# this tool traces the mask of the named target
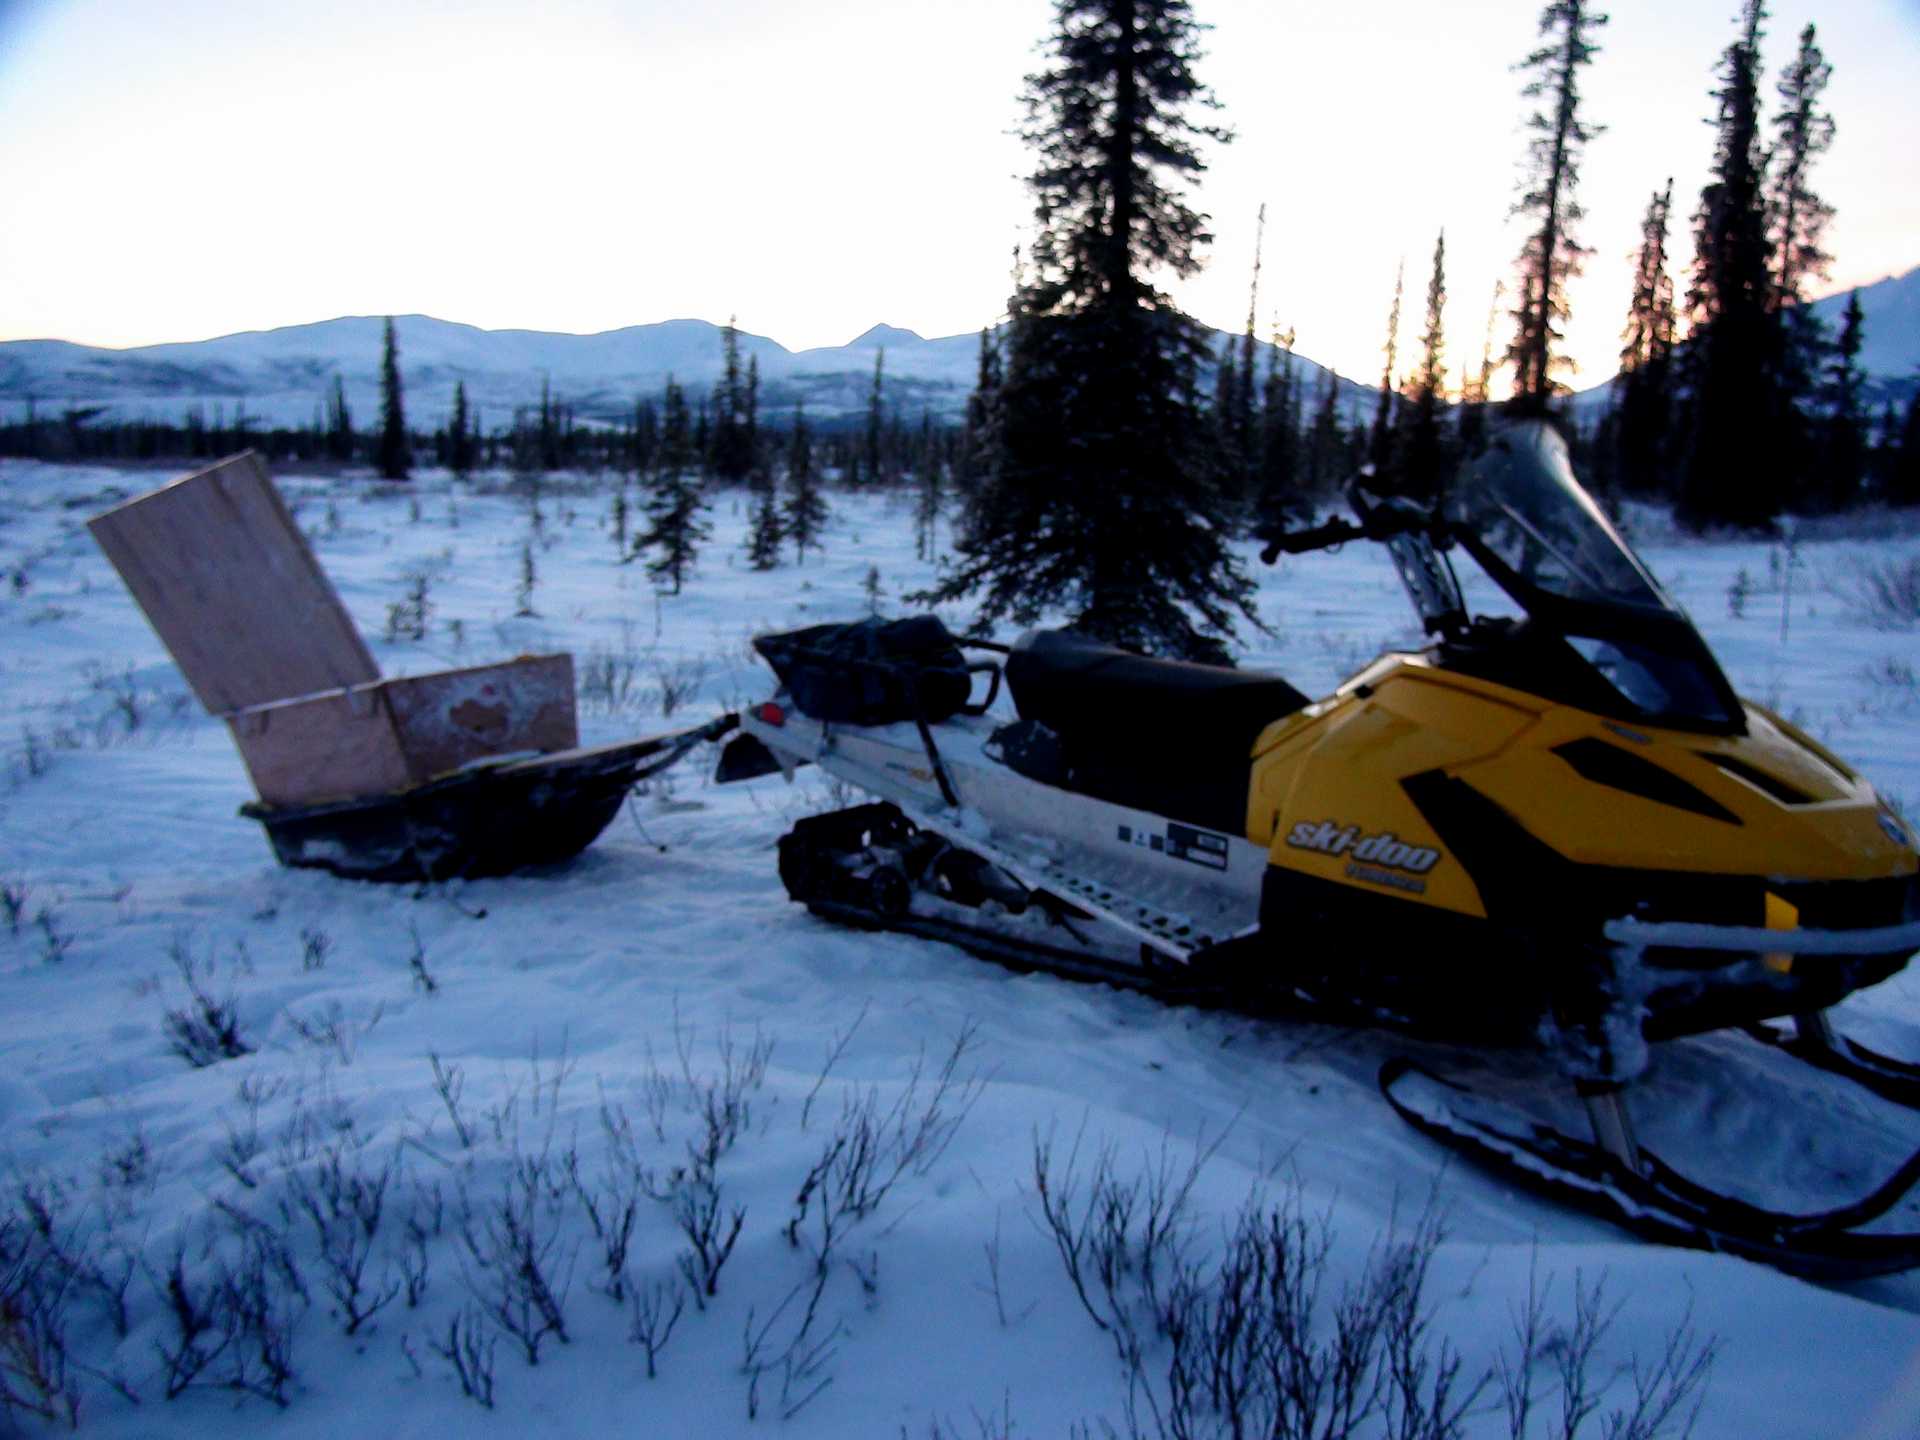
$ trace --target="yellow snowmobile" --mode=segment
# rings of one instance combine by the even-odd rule
[[[1594,1140],[1486,1123],[1453,1084],[1402,1061],[1386,1066],[1380,1084],[1397,1112],[1426,1132],[1521,1180],[1660,1239],[1743,1254],[1803,1274],[1843,1278],[1920,1267],[1920,1236],[1862,1232],[1920,1180],[1920,1155],[1861,1203],[1811,1217],[1766,1211],[1688,1183],[1636,1143],[1620,1092],[1646,1068],[1646,1043],[1733,1025],[1904,1103],[1920,1107],[1920,1069],[1866,1051],[1833,1032],[1824,1009],[1899,970],[1920,945],[1920,860],[1910,831],[1856,772],[1784,720],[1736,696],[1704,642],[1574,479],[1563,440],[1545,422],[1502,429],[1436,501],[1384,498],[1350,487],[1356,518],[1270,536],[1266,560],[1366,539],[1386,545],[1430,637],[1424,650],[1384,655],[1317,702],[1276,676],[1140,658],[1062,630],[1033,632],[1010,648],[954,638],[931,617],[764,635],[754,642],[783,682],[772,699],[746,712],[720,766],[723,781],[815,762],[875,802],[801,821],[780,843],[780,871],[791,896],[823,916],[951,940],[1002,962],[1127,983],[1168,995],[1387,1025],[1454,1043],[1543,1048],[1581,1088]],[[1521,613],[1472,617],[1452,561],[1463,553]],[[1008,724],[987,716],[1003,675],[1019,717]],[[968,663],[962,646],[1002,657]]]

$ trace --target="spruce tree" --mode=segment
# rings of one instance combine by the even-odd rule
[[[769,570],[778,566],[781,542],[784,538],[777,493],[770,472],[760,467],[750,480],[752,494],[749,535],[746,548],[750,567],[758,571]]]
[[[1410,405],[1400,463],[1400,489],[1422,498],[1437,493],[1447,458],[1440,425],[1440,409],[1444,396],[1445,377],[1443,316],[1446,299],[1444,228],[1438,235],[1427,294],[1419,364],[1412,377],[1408,397]]]
[[[929,451],[923,453],[916,466],[915,476],[916,488],[914,517],[915,525],[916,557],[924,561],[932,560],[936,552],[936,531],[946,501],[945,467],[940,458]]]
[[[1496,368],[1494,357],[1495,332],[1498,327],[1505,290],[1505,280],[1495,280],[1483,338],[1483,351],[1477,370],[1467,369],[1463,375],[1462,396],[1456,428],[1456,442],[1462,454],[1475,454],[1483,442],[1492,381]]]
[[[670,376],[665,391],[659,461],[653,487],[645,506],[649,527],[635,542],[638,549],[659,551],[646,567],[651,577],[671,583],[670,593],[678,595],[696,559],[698,548],[708,537],[711,529],[702,518],[707,507],[703,499],[685,395]]]
[[[1307,444],[1306,469],[1308,494],[1315,499],[1330,495],[1352,469],[1345,455],[1346,443],[1338,415],[1337,400],[1339,380],[1337,371],[1329,370]]]
[[[647,473],[651,468],[657,455],[659,440],[659,425],[658,412],[652,400],[638,397],[635,402],[629,448],[629,463],[631,471],[636,477]]]
[[[1782,454],[1778,338],[1770,303],[1775,286],[1763,195],[1765,157],[1760,144],[1759,98],[1761,26],[1766,14],[1761,0],[1745,0],[1737,37],[1723,54],[1717,91],[1716,146],[1712,170],[1695,215],[1695,269],[1687,300],[1691,329],[1685,358],[1692,420],[1689,450],[1676,513],[1683,524],[1696,529],[1718,523],[1750,528],[1769,528],[1784,496],[1786,475]]]
[[[1384,364],[1369,446],[1369,458],[1376,471],[1384,474],[1391,466],[1393,453],[1392,432],[1394,392],[1394,375],[1397,363],[1398,334],[1402,307],[1404,280],[1404,259],[1398,266],[1384,349]]]
[[[336,373],[328,406],[328,451],[333,459],[344,463],[353,459],[354,439],[351,415],[345,395],[342,377]]]
[[[722,331],[723,355],[723,373],[719,387],[713,398],[713,421],[710,444],[710,463],[713,476],[722,483],[733,484],[746,480],[753,468],[754,460],[750,436],[748,387],[740,360],[737,326],[731,316]]]
[[[1867,419],[1861,402],[1864,377],[1857,362],[1863,342],[1863,318],[1857,290],[1851,292],[1825,378],[1824,413],[1820,427],[1819,466],[1813,489],[1819,503],[1828,509],[1840,510],[1857,502],[1867,466]]]
[[[1291,330],[1273,335],[1261,406],[1257,514],[1263,519],[1277,519],[1297,506],[1300,483],[1299,407],[1294,350],[1295,333]]]
[[[409,445],[403,407],[402,388],[393,320],[390,316],[385,319],[382,366],[381,434],[377,456],[379,473],[383,479],[398,481],[409,479],[410,470]]]
[[[474,445],[464,380],[457,380],[454,396],[453,412],[448,424],[448,465],[455,477],[465,478],[473,469],[474,457]]]
[[[1780,398],[1779,414],[1787,429],[1780,441],[1793,447],[1789,458],[1797,467],[1809,450],[1827,451],[1830,434],[1817,446],[1808,446],[1801,411],[1819,398],[1815,394],[1827,343],[1817,316],[1807,305],[1809,286],[1828,277],[1830,258],[1823,248],[1825,232],[1835,212],[1811,187],[1813,163],[1830,148],[1836,131],[1831,115],[1819,108],[1832,71],[1817,44],[1815,27],[1809,23],[1800,34],[1797,52],[1776,86],[1781,108],[1775,120],[1775,142],[1770,155],[1766,202],[1775,276],[1772,306],[1777,312]],[[1815,491],[1825,489],[1816,478]]]
[[[989,327],[981,329],[976,385],[967,402],[955,478],[964,498],[970,500],[978,481],[998,466],[998,441],[999,392],[1002,378],[1000,345]]]
[[[536,434],[533,438],[533,468],[542,473],[551,472],[560,466],[560,453],[558,420],[551,392],[550,377],[543,372],[541,399]]]
[[[819,548],[819,541],[828,513],[821,491],[810,432],[801,406],[797,404],[787,452],[786,489],[781,515],[783,529],[795,546],[796,564],[803,564],[807,548]]]
[[[886,473],[884,445],[884,346],[877,351],[865,421],[862,471],[868,484],[882,487],[890,477]]]
[[[1255,492],[1263,436],[1257,423],[1255,397],[1258,392],[1256,324],[1259,286],[1262,268],[1266,207],[1263,202],[1257,214],[1255,255],[1251,281],[1246,325],[1239,344],[1237,382],[1233,395],[1232,432],[1235,444],[1232,456],[1240,466],[1239,487],[1251,497]]]
[[[1887,483],[1888,498],[1892,503],[1905,506],[1920,505],[1920,387],[1916,387],[1909,400]]]
[[[1674,290],[1666,259],[1673,183],[1670,178],[1663,190],[1653,192],[1643,221],[1642,236],[1615,386],[1616,399],[1612,427],[1614,469],[1619,486],[1628,493],[1642,495],[1668,494],[1671,482],[1670,449],[1673,423],[1672,358],[1675,340]]]
[[[1814,162],[1830,148],[1836,131],[1831,115],[1819,108],[1832,71],[1817,43],[1815,26],[1809,23],[1801,33],[1795,58],[1783,74],[1776,90],[1782,106],[1775,120],[1776,141],[1772,152],[1768,203],[1774,256],[1776,303],[1783,308],[1804,304],[1809,283],[1827,278],[1831,257],[1822,249],[1826,228],[1835,213],[1811,188],[1810,172]]]
[[[1237,340],[1232,337],[1222,338],[1215,364],[1215,376],[1212,409],[1212,419],[1221,458],[1230,484],[1235,484],[1243,468],[1245,435],[1240,426],[1239,402],[1241,391],[1239,363],[1236,358]]]
[[[1129,648],[1196,659],[1225,660],[1236,614],[1258,624],[1251,584],[1227,543],[1238,515],[1197,390],[1207,348],[1203,331],[1155,289],[1148,276],[1161,269],[1181,278],[1198,272],[1207,224],[1183,194],[1204,168],[1197,145],[1228,134],[1194,117],[1217,104],[1193,74],[1201,30],[1185,0],[1056,0],[1047,67],[1027,80],[1025,138],[1038,157],[1029,181],[1037,223],[1029,276],[1016,292],[1003,384],[998,462],[973,498],[955,564],[928,599],[980,598],[979,622],[1031,623],[1046,611],[1065,610],[1082,633]]]
[[[1579,167],[1586,143],[1602,130],[1579,119],[1579,72],[1599,50],[1592,36],[1609,18],[1590,9],[1584,0],[1549,0],[1539,18],[1540,44],[1521,65],[1533,75],[1522,90],[1523,97],[1545,102],[1529,116],[1528,169],[1513,215],[1525,217],[1530,228],[1518,260],[1520,302],[1514,313],[1516,332],[1508,353],[1517,368],[1511,410],[1517,414],[1545,414],[1552,396],[1562,388],[1554,378],[1556,369],[1571,369],[1571,361],[1554,354],[1554,344],[1564,337],[1557,327],[1568,318],[1566,282],[1579,273],[1587,249],[1576,240],[1576,228],[1584,213],[1576,198]]]

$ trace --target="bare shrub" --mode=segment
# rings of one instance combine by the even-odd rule
[[[79,1388],[69,1373],[66,1309],[72,1281],[44,1247],[36,1244],[30,1230],[10,1216],[0,1220],[0,1417],[26,1416],[78,1426]]]
[[[637,705],[641,697],[643,658],[636,648],[631,621],[622,620],[619,646],[596,646],[587,653],[578,670],[578,693],[583,706],[601,710],[608,714],[620,714]]]
[[[399,1171],[398,1153],[376,1170],[362,1165],[358,1152],[346,1142],[335,1142],[322,1151],[317,1164],[290,1172],[281,1211],[290,1226],[302,1215],[310,1223],[319,1253],[321,1283],[333,1301],[345,1335],[352,1336],[401,1293],[401,1282],[387,1265],[376,1280],[372,1268],[375,1244],[385,1214],[387,1193]]]
[[[462,1111],[460,1104],[464,1088],[464,1075],[461,1067],[454,1064],[443,1065],[437,1053],[429,1052],[429,1059],[434,1078],[435,1091],[440,1097],[452,1123],[462,1149],[472,1148],[473,1132],[469,1121]]]
[[[818,1160],[803,1179],[785,1232],[791,1245],[807,1245],[821,1270],[831,1265],[835,1247],[845,1228],[875,1211],[904,1174],[924,1175],[945,1151],[981,1091],[980,1077],[959,1075],[960,1066],[977,1041],[977,1028],[964,1026],[935,1072],[927,1074],[924,1054],[915,1061],[907,1083],[890,1105],[883,1106],[877,1088],[849,1092]],[[829,1051],[829,1066],[838,1055]]]
[[[62,962],[75,941],[75,936],[64,927],[50,904],[43,904],[37,910],[33,920],[41,938],[41,952],[43,961],[50,965]]]
[[[18,938],[30,893],[30,889],[24,881],[8,880],[0,882],[0,913],[4,914],[10,936]]]
[[[201,968],[194,960],[184,941],[176,940],[169,953],[188,991],[189,1004],[165,1011],[162,1027],[173,1051],[195,1068],[204,1068],[223,1059],[240,1058],[254,1049],[240,1037],[237,1001],[231,992],[224,998],[216,999],[202,982]]]
[[[1136,1178],[1122,1180],[1110,1145],[1097,1151],[1090,1175],[1079,1174],[1079,1145],[1057,1166],[1050,1140],[1035,1139],[1033,1182],[1041,1220],[1088,1315],[1112,1340],[1126,1380],[1125,1433],[1130,1437],[1346,1437],[1376,1433],[1402,1440],[1457,1440],[1483,1394],[1497,1381],[1514,1440],[1524,1440],[1541,1399],[1556,1401],[1549,1431],[1558,1440],[1577,1440],[1623,1375],[1632,1399],[1601,1417],[1605,1440],[1650,1440],[1690,1432],[1716,1348],[1682,1320],[1655,1361],[1606,1375],[1596,1357],[1617,1310],[1604,1303],[1603,1287],[1576,1280],[1573,1319],[1567,1328],[1549,1332],[1538,1288],[1514,1323],[1519,1353],[1472,1377],[1450,1339],[1437,1333],[1427,1290],[1430,1264],[1444,1236],[1432,1207],[1405,1233],[1393,1226],[1375,1243],[1359,1273],[1336,1282],[1330,1262],[1335,1239],[1327,1216],[1307,1214],[1296,1191],[1273,1203],[1252,1197],[1217,1243],[1202,1253],[1189,1212],[1196,1167],[1182,1170],[1165,1160]],[[1550,1367],[1548,1387],[1537,1395],[1534,1370]]]
[[[327,959],[334,949],[334,943],[330,935],[317,927],[303,927],[300,933],[302,951],[301,966],[303,972],[311,973],[323,969]]]
[[[677,1281],[656,1281],[648,1284],[632,1286],[631,1295],[632,1318],[629,1335],[632,1342],[641,1346],[645,1354],[648,1379],[657,1378],[657,1359],[664,1350],[685,1307],[686,1292]]]
[[[482,1336],[479,1311],[469,1306],[450,1319],[444,1340],[431,1339],[428,1346],[452,1367],[463,1394],[488,1410],[493,1408],[496,1336]]]
[[[409,970],[415,990],[427,995],[437,994],[440,986],[427,967],[425,949],[416,927],[409,923],[411,943],[408,959]]]
[[[1857,556],[1846,574],[1834,583],[1833,588],[1849,610],[1877,628],[1906,629],[1920,622],[1920,551],[1901,558],[1881,560]]]
[[[286,1012],[287,1022],[296,1035],[308,1044],[337,1056],[343,1065],[352,1065],[359,1042],[378,1025],[384,1014],[384,1004],[376,1004],[365,1020],[357,1023],[349,1019],[340,1001],[330,1000],[325,1007],[303,1017],[290,1010]]]
[[[467,1285],[482,1313],[520,1344],[529,1365],[538,1365],[540,1349],[548,1335],[569,1344],[564,1305],[570,1282],[573,1256],[563,1253],[545,1193],[556,1184],[545,1157],[516,1155],[514,1167],[495,1197],[476,1205],[463,1193],[460,1237],[472,1268],[466,1268]]]
[[[662,717],[668,719],[694,697],[706,681],[710,667],[707,657],[686,657],[677,660],[656,662],[653,671]]]

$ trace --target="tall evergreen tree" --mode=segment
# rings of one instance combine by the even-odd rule
[[[924,450],[915,467],[914,527],[917,559],[931,561],[937,552],[937,527],[946,503],[945,466],[941,459],[929,450]]]
[[[1673,284],[1666,260],[1673,180],[1669,179],[1664,189],[1652,193],[1644,221],[1616,382],[1612,434],[1614,465],[1618,483],[1628,494],[1668,494],[1671,482],[1670,450],[1673,422],[1672,363],[1676,322]]]
[[[1384,474],[1392,463],[1395,377],[1399,330],[1404,288],[1404,258],[1398,266],[1384,349],[1384,365],[1369,445],[1369,459],[1377,471]]]
[[[1439,413],[1444,395],[1445,380],[1443,319],[1446,299],[1444,228],[1437,237],[1427,295],[1419,364],[1412,377],[1408,397],[1411,402],[1400,466],[1402,487],[1409,493],[1424,497],[1438,492],[1446,460]]]
[[[535,468],[541,472],[550,472],[558,468],[560,464],[559,422],[551,391],[550,377],[543,372],[541,399],[534,444]]]
[[[665,391],[659,462],[646,509],[648,528],[636,541],[637,549],[658,551],[646,567],[651,577],[669,582],[672,594],[678,595],[695,562],[699,546],[709,537],[710,528],[703,519],[706,508],[685,395],[670,376]]]
[[[1262,519],[1277,518],[1297,505],[1300,486],[1299,395],[1294,352],[1295,333],[1291,328],[1283,334],[1275,330],[1263,392],[1257,513]]]
[[[988,326],[981,329],[976,384],[967,403],[955,478],[964,497],[970,499],[979,480],[994,471],[998,464],[999,396],[1002,374],[1000,345]]]
[[[786,489],[781,515],[783,530],[795,545],[796,563],[803,564],[807,548],[819,548],[819,541],[828,513],[821,491],[810,432],[802,409],[797,403],[787,452]]]
[[[659,423],[657,411],[652,399],[636,398],[629,444],[629,464],[633,473],[638,477],[650,470],[656,457],[659,441]]]
[[[770,570],[778,565],[781,543],[785,537],[780,515],[779,499],[771,472],[764,467],[757,467],[749,482],[751,490],[751,504],[749,530],[746,548],[750,567],[758,571]]]
[[[1004,382],[998,465],[975,493],[956,563],[930,597],[948,601],[979,594],[981,621],[1030,622],[1046,610],[1065,609],[1082,632],[1131,649],[1223,661],[1236,614],[1258,624],[1251,584],[1227,543],[1238,516],[1197,391],[1206,348],[1203,331],[1155,289],[1148,276],[1162,269],[1182,278],[1198,272],[1207,226],[1182,193],[1205,169],[1196,146],[1228,135],[1194,117],[1217,104],[1193,74],[1201,30],[1185,0],[1056,0],[1048,66],[1027,80],[1025,137],[1038,158],[1029,182],[1038,223],[1030,276],[1016,293]]]
[[[1775,266],[1777,303],[1783,307],[1804,304],[1809,283],[1827,278],[1831,258],[1821,247],[1834,210],[1812,190],[1810,172],[1815,161],[1830,149],[1836,132],[1832,116],[1819,108],[1832,71],[1816,41],[1815,25],[1809,23],[1800,34],[1797,52],[1776,88],[1782,106],[1774,122],[1776,139],[1771,158],[1768,203]]]
[[[1759,88],[1764,0],[1745,0],[1736,39],[1723,54],[1717,91],[1716,146],[1712,170],[1695,216],[1695,269],[1687,300],[1691,330],[1686,355],[1692,419],[1690,447],[1676,514],[1693,529],[1720,522],[1748,528],[1769,527],[1784,497],[1786,474],[1782,456],[1778,340],[1771,304],[1775,285],[1763,198],[1765,159],[1760,143]]]
[[[354,447],[354,434],[350,410],[344,393],[343,378],[336,373],[328,403],[328,452],[335,461],[346,462],[352,460]]]
[[[1566,282],[1579,273],[1587,248],[1578,243],[1576,227],[1585,214],[1576,197],[1579,167],[1586,143],[1603,129],[1580,120],[1579,72],[1599,50],[1592,36],[1609,18],[1590,9],[1585,0],[1550,0],[1541,12],[1538,32],[1543,41],[1521,64],[1532,76],[1522,90],[1523,97],[1544,102],[1527,119],[1531,135],[1525,181],[1512,213],[1526,218],[1530,228],[1518,260],[1519,290],[1515,336],[1508,353],[1517,368],[1511,409],[1517,414],[1543,414],[1560,387],[1554,378],[1555,370],[1572,368],[1569,360],[1554,353],[1554,344],[1564,337],[1557,327],[1568,318]]]
[[[1486,416],[1496,364],[1494,357],[1495,334],[1498,327],[1505,290],[1505,280],[1497,279],[1493,289],[1483,337],[1483,349],[1478,369],[1466,368],[1463,373],[1462,396],[1456,428],[1456,442],[1462,454],[1477,453],[1485,434]]]
[[[382,478],[396,481],[409,479],[410,470],[410,448],[404,415],[402,389],[393,319],[389,316],[385,319],[382,364],[381,434],[377,456],[377,465]]]
[[[1229,468],[1231,486],[1249,501],[1257,502],[1259,495],[1260,452],[1263,436],[1256,418],[1256,397],[1261,391],[1258,373],[1257,308],[1263,253],[1266,207],[1262,203],[1257,214],[1256,241],[1246,326],[1236,345],[1224,355],[1216,386],[1219,428],[1224,460]]]
[[[448,465],[455,476],[463,478],[473,470],[475,448],[464,380],[456,380],[453,410],[448,426]]]
[[[714,477],[722,483],[733,484],[745,480],[753,469],[754,459],[749,434],[749,412],[747,378],[740,361],[738,332],[734,318],[730,317],[722,331],[723,369],[720,385],[713,398],[713,420],[710,443],[710,465]]]
[[[1887,483],[1888,498],[1893,503],[1901,505],[1920,505],[1920,386],[1909,399]]]
[[[1835,212],[1812,188],[1811,173],[1815,161],[1831,147],[1835,132],[1834,120],[1820,105],[1832,72],[1817,43],[1815,27],[1809,23],[1800,34],[1797,52],[1776,86],[1781,106],[1774,123],[1775,141],[1769,160],[1766,203],[1775,270],[1774,296],[1780,349],[1780,415],[1789,431],[1781,440],[1796,447],[1792,458],[1797,462],[1807,450],[1829,451],[1830,433],[1817,446],[1804,446],[1803,408],[1812,408],[1827,341],[1817,317],[1807,305],[1809,285],[1828,278],[1830,259],[1824,248],[1825,231]]]
[[[884,346],[877,351],[865,422],[862,467],[868,483],[877,486],[884,485],[890,477],[886,473],[884,443]]]
[[[1829,509],[1842,509],[1858,500],[1867,465],[1867,418],[1862,403],[1863,375],[1857,362],[1864,338],[1864,321],[1857,290],[1851,292],[1825,378],[1824,413],[1821,420],[1818,469],[1814,489],[1820,503]]]
[[[1345,457],[1345,443],[1337,409],[1338,371],[1329,370],[1306,446],[1306,487],[1310,495],[1317,498],[1326,496],[1345,479],[1350,467]]]

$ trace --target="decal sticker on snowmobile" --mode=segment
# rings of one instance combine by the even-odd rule
[[[1356,863],[1349,863],[1345,871],[1346,877],[1365,882],[1387,886],[1416,894],[1425,894],[1427,886],[1423,879],[1382,869],[1375,866]]]
[[[1430,847],[1415,846],[1399,840],[1390,830],[1367,836],[1356,826],[1333,821],[1303,821],[1295,824],[1287,838],[1287,844],[1292,847],[1349,859],[1362,864],[1350,865],[1347,873],[1355,878],[1370,879],[1375,876],[1355,873],[1361,869],[1400,870],[1419,876],[1430,872],[1442,857],[1441,852]]]
[[[1125,825],[1117,826],[1118,839],[1123,843],[1165,854],[1171,858],[1201,865],[1211,869],[1225,871],[1228,867],[1228,840],[1226,836],[1201,830],[1175,822],[1169,822],[1164,834]]]

